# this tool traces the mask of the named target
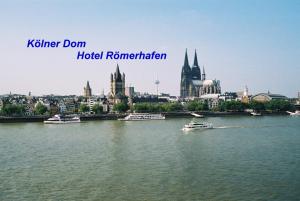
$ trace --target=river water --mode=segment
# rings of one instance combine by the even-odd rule
[[[84,122],[79,124],[57,125],[45,125],[41,123],[26,123],[0,124],[0,200],[131,200],[168,200],[172,201],[209,200],[300,200],[300,117],[280,116],[264,117],[223,117],[205,118],[204,120],[213,123],[216,128],[210,130],[185,132],[181,131],[182,126],[189,122],[191,118],[176,118],[159,121],[126,122],[113,120]]]

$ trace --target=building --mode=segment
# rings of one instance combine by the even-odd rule
[[[67,107],[64,101],[62,100],[60,100],[58,105],[59,107],[59,111],[62,115],[63,114],[67,112]]]
[[[201,100],[202,102],[206,102],[208,106],[209,109],[213,109],[218,107],[220,100],[220,94],[206,94],[201,96]]]
[[[134,87],[130,86],[128,87],[126,87],[125,90],[125,95],[129,97],[133,97],[134,95]]]
[[[250,99],[249,98],[249,93],[248,88],[246,85],[243,92],[243,95],[241,97],[241,102],[244,103],[249,103]]]
[[[288,100],[288,98],[286,96],[278,94],[273,94],[269,92],[267,93],[260,93],[252,96],[251,99],[252,101],[263,102],[268,102],[272,100]]]
[[[202,95],[211,94],[221,94],[221,92],[220,81],[218,80],[204,80],[202,85],[200,89],[200,98]]]
[[[125,100],[125,75],[124,73],[121,75],[118,64],[117,63],[116,72],[113,74],[111,74],[111,90],[109,98],[111,103],[116,104],[114,103],[119,103]]]
[[[64,103],[66,107],[66,111],[67,113],[71,113],[72,114],[76,112],[76,104],[73,98],[65,98],[64,101]]]
[[[222,94],[219,96],[219,98],[220,100],[225,101],[234,101],[238,99],[238,95],[237,92],[226,92]]]
[[[203,67],[202,76],[201,74],[201,70],[198,63],[197,54],[195,50],[194,62],[192,68],[190,66],[188,60],[187,49],[185,53],[184,64],[181,73],[180,93],[180,97],[183,98],[201,97],[202,95],[211,94],[221,94],[221,90],[220,81],[218,80],[207,80],[205,70],[203,65]]]
[[[201,72],[198,62],[196,51],[195,52],[194,63],[192,69],[190,66],[188,60],[187,49],[185,53],[184,63],[181,73],[180,95],[183,98],[195,96],[199,96],[199,87],[201,84],[202,79],[201,78]]]
[[[85,88],[84,86],[84,97],[86,97],[87,98],[92,96],[92,90],[89,84],[89,82],[88,80]]]

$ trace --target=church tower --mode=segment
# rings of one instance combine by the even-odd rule
[[[180,92],[180,96],[183,98],[185,98],[189,96],[190,81],[191,77],[191,69],[189,65],[187,52],[187,48],[185,54],[184,64],[182,68],[181,77]]]
[[[202,81],[201,80],[201,72],[200,68],[198,64],[197,53],[195,49],[195,51],[194,62],[191,71],[191,85],[190,90],[189,92],[190,96],[195,97],[199,97],[199,93]]]
[[[192,73],[191,71],[192,76],[192,80],[201,80],[201,71],[199,66],[198,63],[197,54],[195,49],[194,63],[192,67]]]
[[[88,80],[85,88],[84,86],[84,97],[88,98],[92,96],[92,90],[89,84],[89,82]]]
[[[120,72],[118,64],[117,63],[116,72],[113,74],[111,74],[111,97],[114,101],[115,102],[119,102],[125,95],[125,76],[124,72],[122,75]]]

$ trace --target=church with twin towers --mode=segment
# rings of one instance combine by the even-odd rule
[[[184,66],[183,64],[181,74],[180,93],[180,97],[183,98],[193,98],[197,97],[206,96],[210,94],[221,94],[221,90],[220,81],[215,79],[216,80],[212,80],[206,79],[206,75],[204,67],[204,65],[202,69],[202,74],[201,75],[201,70],[198,63],[197,53],[195,49],[195,52],[193,65],[191,68],[189,64],[187,51],[186,49],[184,61]]]

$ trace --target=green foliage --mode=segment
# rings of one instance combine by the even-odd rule
[[[2,109],[1,112],[3,115],[12,116],[20,116],[24,115],[25,111],[25,107],[23,105],[11,104],[5,104]]]
[[[199,101],[190,101],[192,102],[188,102],[187,105],[187,110],[190,111],[200,111],[204,110],[205,105],[206,104]]]
[[[179,103],[136,103],[133,108],[135,112],[167,112],[182,111],[183,109],[182,105]]]
[[[265,102],[265,107],[267,110],[276,111],[284,111],[293,110],[294,108],[294,106],[289,102],[285,100],[272,100],[270,101],[266,103]]]
[[[34,112],[35,114],[40,115],[44,115],[47,111],[47,107],[41,103],[39,102],[35,107]]]
[[[183,106],[179,103],[167,103],[166,105],[167,107],[166,108],[168,112],[181,111],[183,110]]]
[[[92,107],[92,111],[96,114],[100,114],[103,113],[103,106],[99,105],[100,104],[96,104]]]
[[[161,109],[159,104],[147,103],[136,103],[133,108],[135,112],[159,112]]]
[[[203,104],[203,110],[209,110],[209,107],[207,102],[206,100]]]
[[[247,108],[247,104],[237,101],[224,101],[219,104],[219,110],[222,111],[243,111]]]
[[[221,111],[242,111],[247,108],[252,109],[256,111],[262,111],[266,110],[275,111],[282,111],[293,110],[294,108],[294,106],[289,102],[285,100],[272,100],[270,101],[265,103],[254,101],[252,101],[248,104],[243,103],[238,101],[227,101],[220,103],[218,109]]]
[[[84,113],[85,112],[89,112],[89,108],[90,109],[86,104],[81,104],[79,110],[80,112]]]
[[[126,103],[125,103],[121,102],[123,103],[118,103],[113,106],[113,111],[120,112],[126,112],[129,108],[128,104]]]
[[[256,111],[260,111],[265,110],[265,104],[261,102],[253,101],[252,100],[249,104],[249,108],[255,110]]]
[[[226,109],[224,101],[223,101],[221,102],[220,102],[217,108],[218,111],[224,112]]]

